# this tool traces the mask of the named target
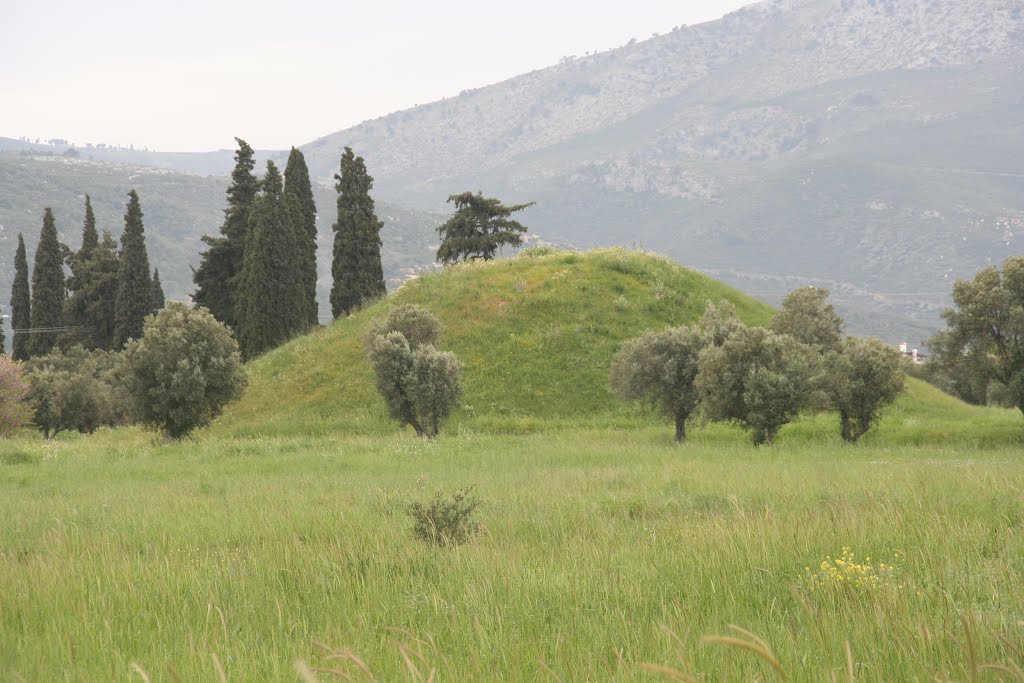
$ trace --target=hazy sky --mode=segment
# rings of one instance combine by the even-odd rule
[[[166,151],[197,151],[233,147],[236,134],[258,148],[287,148],[363,121],[556,63],[562,56],[606,49],[677,26],[711,20],[752,0],[503,0],[376,0],[349,1],[173,0],[0,0],[0,136],[62,137],[81,145],[87,142],[143,146]]]

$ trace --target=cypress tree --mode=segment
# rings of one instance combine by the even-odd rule
[[[379,233],[384,224],[375,215],[374,202],[369,193],[373,185],[373,178],[368,174],[363,157],[355,157],[351,148],[346,147],[341,159],[340,173],[334,176],[336,180],[338,217],[333,227],[335,233],[332,267],[333,285],[331,293],[332,314],[336,317],[348,314],[365,302],[386,293],[380,252],[381,244]]]
[[[115,309],[118,287],[119,261],[117,244],[108,231],[103,231],[102,238],[88,259],[75,261],[73,278],[77,283],[65,306],[65,320],[75,328],[68,337],[88,349],[110,350],[113,346]]]
[[[143,216],[137,192],[133,189],[129,193],[129,200],[125,217],[125,228],[122,236],[114,321],[113,348],[118,350],[123,349],[128,340],[141,338],[144,318],[153,311],[152,296],[153,290],[145,244]]]
[[[64,322],[73,329],[61,336],[65,340],[69,340],[73,343],[79,343],[88,348],[93,348],[87,328],[92,322],[82,306],[84,292],[93,288],[90,280],[92,273],[91,261],[98,249],[98,237],[95,218],[89,195],[86,196],[81,248],[76,252],[68,253],[66,259],[70,272],[67,282],[68,297],[65,303]]]
[[[55,345],[61,332],[51,331],[62,325],[63,311],[65,296],[65,279],[63,267],[63,248],[58,239],[53,213],[50,208],[45,208],[44,221],[35,255],[32,275],[31,334],[29,344],[29,351],[32,356],[46,355]]]
[[[290,197],[291,210],[286,205],[280,174],[273,162],[268,161],[261,194],[257,198],[250,216],[252,222],[238,289],[238,326],[236,334],[243,357],[251,359],[283,343],[306,327],[306,313],[302,308],[305,292],[303,284],[295,275],[299,260],[298,239],[294,233],[293,214],[299,211],[296,198]]]
[[[6,353],[6,340],[2,326],[0,326],[0,354]],[[0,312],[2,312],[2,307],[0,307]]]
[[[152,280],[152,294],[153,312],[157,312],[163,308],[165,304],[165,297],[159,277],[159,273],[158,269],[154,269]]]
[[[291,218],[295,224],[294,232],[300,245],[300,265],[298,274],[304,286],[304,300],[307,325],[312,326],[318,324],[317,281],[316,251],[317,245],[316,208],[307,164],[301,151],[293,147],[290,152],[284,174],[285,180],[284,190],[286,197],[294,197],[298,203],[299,212]]]
[[[15,274],[12,289],[11,301],[12,341],[12,359],[22,361],[27,360],[30,356],[29,342],[30,336],[28,332],[31,325],[31,303],[26,250],[23,237],[19,232],[18,239],[18,244],[15,257]]]
[[[227,191],[228,205],[225,211],[225,219],[220,230],[222,237],[203,236],[203,241],[210,248],[202,254],[199,267],[193,270],[193,280],[197,287],[192,299],[199,305],[206,307],[216,319],[234,329],[238,323],[235,302],[236,281],[242,267],[251,211],[259,188],[259,182],[253,172],[255,166],[254,151],[243,139],[235,138],[239,146],[235,156],[236,165],[232,173],[232,182]]]

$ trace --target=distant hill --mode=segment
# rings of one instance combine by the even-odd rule
[[[466,407],[460,418],[480,428],[502,430],[532,430],[548,421],[602,419],[626,409],[607,390],[608,366],[621,341],[649,329],[696,322],[707,300],[733,302],[746,323],[765,324],[773,314],[769,307],[733,289],[664,258],[620,249],[581,253],[555,251],[539,257],[534,251],[512,259],[462,264],[410,281],[386,300],[315,333],[296,340],[250,363],[251,388],[213,427],[214,431],[245,435],[295,433],[313,434],[336,430],[372,433],[395,430],[373,385],[372,373],[365,359],[364,335],[370,322],[384,315],[391,306],[412,303],[426,306],[440,318],[446,329],[439,346],[454,351],[465,365]]]
[[[1021,250],[1024,220],[1024,0],[768,0],[710,22],[595,55],[564,59],[561,64],[438,102],[376,119],[312,142],[303,148],[315,174],[327,178],[345,144],[365,155],[383,199],[436,211],[449,193],[475,188],[511,201],[537,200],[527,219],[535,231],[582,246],[632,242],[662,252],[771,301],[795,286],[811,283],[830,287],[855,330],[918,342],[935,327],[953,281]]]
[[[167,298],[184,299],[193,289],[190,266],[196,266],[204,246],[200,239],[203,234],[217,234],[222,221],[228,177],[207,177],[142,166],[134,166],[59,156],[26,156],[15,153],[0,153],[0,303],[7,311],[17,234],[23,232],[31,261],[41,226],[44,206],[53,208],[61,241],[76,249],[80,244],[85,194],[90,194],[99,226],[120,238],[127,191],[135,187],[141,198],[151,266],[159,268]],[[378,216],[386,223],[382,233],[385,274],[392,289],[410,275],[430,269],[437,243],[434,228],[444,220],[438,215],[409,210],[378,202]],[[330,267],[333,239],[331,226],[336,219],[336,192],[330,183],[314,186],[319,234],[318,256],[321,315],[329,316]]]

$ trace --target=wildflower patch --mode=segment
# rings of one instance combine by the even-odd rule
[[[836,557],[828,555],[815,569],[809,566],[805,568],[806,577],[812,590],[840,590],[873,591],[883,588],[903,588],[896,564],[900,558],[900,553],[894,553],[891,562],[873,561],[871,557],[867,556],[860,560],[851,548],[844,546]]]

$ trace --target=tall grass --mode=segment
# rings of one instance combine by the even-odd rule
[[[434,673],[442,680],[510,678],[658,680],[660,670],[734,680],[769,680],[779,675],[744,629],[762,640],[789,680],[845,680],[851,665],[856,680],[1000,680],[986,665],[1020,668],[1024,613],[1024,472],[1017,448],[813,445],[801,443],[761,450],[697,429],[693,443],[676,449],[664,428],[567,430],[524,436],[463,433],[428,443],[400,434],[383,437],[314,437],[212,438],[166,446],[132,430],[53,442],[25,440],[3,444],[29,456],[0,467],[0,678],[19,680],[127,678],[140,670],[156,680],[219,680],[218,666],[228,680],[331,678],[324,670],[339,669],[358,679],[397,680]],[[483,530],[472,543],[458,547],[431,547],[413,538],[407,504],[465,486],[476,486]],[[894,564],[893,581],[871,590],[813,584],[807,573],[843,547]]]

